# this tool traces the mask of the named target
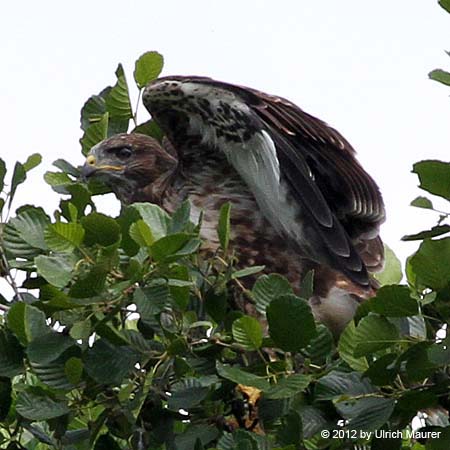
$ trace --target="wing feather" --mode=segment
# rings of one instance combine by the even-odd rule
[[[205,77],[169,77],[180,82],[198,84],[223,91],[214,93],[215,97],[234,95],[233,101],[241,101],[241,110],[252,125],[258,130],[249,142],[237,142],[232,144],[208,137],[216,134],[211,123],[205,123],[202,129],[203,137],[226,154],[229,161],[247,183],[262,210],[272,225],[301,248],[305,256],[341,271],[351,279],[363,286],[369,285],[366,267],[363,261],[367,261],[369,268],[379,267],[383,259],[383,252],[378,230],[385,217],[384,204],[377,185],[356,160],[354,150],[341,134],[324,122],[305,112],[287,100],[252,89],[220,82]],[[192,95],[200,91],[191,89]]]
[[[338,217],[348,223],[348,232],[353,237],[358,237],[358,233],[368,231],[372,228],[376,231],[385,218],[384,205],[378,187],[371,177],[364,170],[356,159],[354,150],[348,142],[334,129],[322,121],[306,113],[289,101],[252,90],[251,91],[255,97],[253,107],[255,112],[270,129],[272,134],[283,134],[286,140],[290,142],[309,166],[314,176],[314,180],[321,190],[328,203],[330,208]],[[353,230],[350,222],[355,218],[359,227]],[[283,153],[283,147],[278,150]]]

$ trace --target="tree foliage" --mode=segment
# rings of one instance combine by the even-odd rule
[[[250,292],[242,286],[241,278],[261,271],[261,266],[237,270],[230,240],[230,205],[223,205],[217,232],[222,247],[211,258],[201,253],[200,224],[189,221],[190,204],[185,203],[171,216],[154,204],[136,203],[123,209],[117,218],[96,212],[97,196],[106,192],[105,186],[80,180],[79,169],[63,159],[55,161],[56,171],[45,173],[45,180],[61,197],[60,205],[51,218],[42,208],[25,204],[12,213],[11,206],[16,190],[26,181],[27,173],[42,161],[36,153],[24,163],[17,163],[7,179],[5,164],[0,160],[1,219],[0,238],[0,271],[12,290],[0,298],[0,449],[37,449],[236,450],[353,448],[430,449],[450,448],[450,425],[448,421],[450,345],[446,330],[450,315],[450,234],[449,213],[438,211],[437,226],[404,237],[421,243],[417,251],[405,262],[406,282],[402,282],[400,263],[389,250],[386,270],[378,277],[383,286],[375,298],[363,303],[337,342],[323,325],[315,324],[307,300],[311,282],[306,279],[301,291],[304,298],[296,296],[286,279],[277,274],[261,275]],[[119,64],[114,85],[89,98],[81,110],[82,153],[107,136],[132,129],[161,138],[161,132],[151,120],[139,125],[131,104],[125,72]],[[449,201],[450,163],[423,160],[413,166],[424,191]],[[164,59],[156,52],[147,52],[137,60],[134,75],[138,92],[161,72]],[[406,434],[418,413],[428,430],[440,430],[439,438],[418,440]],[[236,299],[253,302],[259,315],[250,316],[238,308]],[[421,196],[412,202],[414,206],[433,210],[432,200]],[[380,431],[403,431],[403,439],[380,437]]]

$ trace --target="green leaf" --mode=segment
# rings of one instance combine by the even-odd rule
[[[372,314],[361,319],[356,329],[355,336],[355,350],[354,355],[356,358],[370,354],[382,349],[390,347],[395,344],[396,344],[399,339],[399,335],[396,327],[385,318],[377,315]]]
[[[237,367],[232,367],[228,365],[224,365],[217,361],[216,364],[217,373],[222,377],[231,381],[235,383],[240,384],[247,386],[252,386],[257,388],[263,391],[270,389],[270,385],[265,378],[246,372],[241,369]]]
[[[413,316],[419,313],[417,301],[411,298],[410,291],[407,286],[397,285],[390,285],[388,286],[384,286],[377,291],[376,297],[372,298],[366,302],[365,307],[371,311],[389,317],[396,317]]]
[[[421,315],[415,315],[417,316],[408,317],[406,318],[407,324],[406,328],[406,332],[402,331],[405,335],[410,336],[417,339],[422,340],[426,339],[427,335],[426,324],[424,317]]]
[[[168,281],[169,286],[170,290],[170,294],[172,298],[176,304],[181,310],[185,310],[188,306],[190,297],[190,288],[193,284],[188,268],[186,265],[172,264],[170,268],[170,277]]]
[[[431,201],[427,198],[422,196],[419,196],[411,202],[410,205],[416,207],[427,209],[433,209],[433,205]]]
[[[147,85],[151,81],[157,78],[161,72],[164,64],[164,60],[162,55],[155,51],[150,51],[141,55],[135,63],[134,78],[138,87],[141,89]]]
[[[64,364],[60,361],[56,361],[51,363],[43,364],[36,362],[30,359],[29,362],[32,372],[38,377],[39,381],[43,383],[49,387],[58,390],[71,391],[74,387],[69,381],[65,373],[64,368]]]
[[[450,336],[447,331],[447,336],[442,340],[431,345],[428,349],[428,358],[431,363],[438,365],[445,366],[450,364]]]
[[[18,231],[10,224],[6,224],[3,229],[2,244],[8,258],[9,259],[15,259],[19,258],[29,260],[33,260],[33,258],[43,251],[36,248],[28,243],[23,239]],[[10,267],[12,262],[10,261]]]
[[[98,121],[106,112],[106,106],[104,96],[100,95],[93,95],[86,101],[81,110],[80,121],[81,130],[86,131],[89,126],[93,123]]]
[[[20,392],[17,399],[16,408],[17,413],[18,413],[25,418],[30,420],[43,421],[62,416],[70,412],[66,402],[57,401],[47,396],[42,392],[35,389],[28,389],[28,390]]]
[[[58,222],[53,224],[49,224],[44,233],[46,245],[52,250],[58,252],[69,252],[80,246],[83,240],[85,232],[82,226],[77,223],[70,223]]]
[[[310,342],[304,351],[305,355],[309,357],[312,363],[319,365],[323,365],[334,352],[335,345],[333,336],[330,330],[325,326],[320,324],[316,327],[317,335]]]
[[[108,271],[108,268],[101,264],[99,264],[94,266],[85,274],[81,277],[77,279],[75,283],[71,287],[69,293],[69,297],[80,298],[89,298],[101,294],[104,288]]]
[[[78,259],[72,254],[60,254],[62,255],[50,256],[39,255],[34,260],[38,273],[54,286],[61,288],[65,287],[71,279],[73,270]]]
[[[48,248],[44,238],[44,232],[50,221],[49,217],[45,213],[43,209],[32,206],[21,207],[18,215],[9,222],[17,231],[21,239],[33,247],[45,250]]]
[[[23,359],[24,355],[23,350],[17,338],[5,329],[0,329],[0,377],[12,377],[21,373],[24,369]]]
[[[205,446],[218,437],[219,433],[216,427],[212,426],[196,425],[191,425],[181,434],[177,434],[175,438],[175,448],[178,450],[198,450],[198,442],[199,440],[201,445]]]
[[[277,439],[281,444],[286,445],[292,444],[298,446],[299,443],[302,442],[303,436],[303,427],[300,414],[296,411],[291,410],[289,413],[282,418],[282,424],[278,431],[277,435]]]
[[[137,310],[143,320],[151,320],[156,315],[163,311],[165,307],[169,305],[169,289],[166,283],[155,283],[155,284],[142,288],[138,288],[134,291],[133,298],[133,302],[136,304]]]
[[[69,446],[72,444],[80,444],[84,441],[87,441],[91,435],[91,430],[87,428],[78,428],[80,429],[66,431],[61,441],[65,445]],[[109,450],[116,450],[117,447],[110,447]],[[64,420],[64,418],[61,419]]]
[[[131,224],[129,230],[129,235],[139,246],[144,247],[149,247],[155,242],[154,238],[148,225],[142,220],[138,220],[138,221]]]
[[[164,138],[164,134],[160,127],[158,125],[154,120],[151,119],[147,121],[140,124],[134,128],[131,132],[133,133],[137,133],[146,135],[154,138],[161,142]]]
[[[120,334],[128,343],[130,346],[132,348],[138,352],[146,355],[150,352],[154,350],[154,347],[150,341],[146,339],[142,333],[138,331],[129,329],[126,330],[122,330]],[[142,324],[142,319],[141,322]]]
[[[431,193],[442,197],[450,201],[450,163],[448,163],[436,160],[425,160],[415,163],[413,166],[413,172],[419,175],[420,183],[420,188],[421,188]]]
[[[218,323],[222,322],[225,318],[226,313],[227,309],[227,292],[225,291],[220,292],[216,293],[213,289],[207,292],[205,299],[205,309],[208,314],[214,321]]]
[[[348,323],[348,324],[340,336],[338,346],[339,354],[342,359],[354,370],[362,372],[368,369],[368,363],[366,357],[355,357],[354,353],[357,343],[355,339],[356,331],[356,327],[353,320]]]
[[[298,296],[305,299],[309,299],[313,296],[314,292],[314,270],[309,270],[303,277],[301,281]]]
[[[271,274],[269,275],[263,275],[258,278],[252,289],[252,294],[256,304],[256,308],[259,313],[265,314],[267,307],[273,299],[285,294],[292,294],[293,292],[292,288],[288,280],[279,274]]]
[[[130,207],[122,208],[120,216],[116,220],[121,229],[122,238],[121,239],[120,246],[125,252],[129,256],[133,256],[137,254],[141,247],[135,241],[130,235],[129,231],[132,224],[141,219],[139,213],[134,209]]]
[[[202,243],[201,239],[197,238],[191,238],[188,242],[179,249],[173,255],[169,256],[169,255],[164,258],[167,262],[170,258],[170,261],[174,261],[180,258],[188,256],[193,254],[197,252],[197,251],[200,247]],[[152,246],[152,252],[154,248]]]
[[[231,277],[232,279],[236,279],[246,277],[260,272],[264,270],[265,266],[252,266],[237,271],[232,273]]]
[[[128,120],[133,117],[128,87],[124,71],[122,66],[120,63],[115,73],[117,78],[116,84],[105,97],[106,108],[109,113],[110,118],[118,118],[125,121],[128,126]],[[122,131],[126,132],[128,127]]]
[[[31,341],[27,349],[27,355],[34,363],[47,364],[57,359],[65,351],[69,348],[75,345],[75,341],[68,336],[55,332],[47,332],[49,333],[37,337]]]
[[[14,197],[14,196],[18,186],[23,183],[26,179],[26,171],[24,167],[21,163],[17,162],[16,162],[13,173],[11,182],[11,186],[9,196],[9,205],[10,207]]]
[[[91,349],[87,353],[84,358],[84,366],[87,373],[97,382],[101,384],[108,384],[119,385],[122,381],[134,367],[138,360],[138,355],[128,347],[124,346],[116,347],[104,339],[101,339],[96,341]]]
[[[398,368],[396,364],[397,356],[398,355],[391,353],[384,355],[372,363],[370,367],[365,371],[364,376],[369,377],[372,383],[378,386],[382,386],[389,385],[393,383],[398,373]]]
[[[421,381],[428,377],[433,373],[436,372],[438,365],[429,360],[429,350],[432,344],[428,342],[419,342],[406,350],[399,358],[399,363],[405,361],[406,361],[406,371],[410,381]]]
[[[374,388],[367,379],[362,378],[362,374],[357,372],[341,372],[333,369],[332,371],[318,379],[315,389],[315,396],[317,400],[341,400],[342,396],[359,396],[376,392],[375,386]]]
[[[218,227],[218,231],[219,241],[222,249],[225,253],[228,248],[230,237],[230,223],[231,203],[227,202],[221,206],[219,216]]]
[[[383,271],[374,274],[374,276],[379,282],[382,286],[391,284],[395,284],[400,283],[403,277],[401,264],[399,259],[398,259],[393,251],[385,243],[384,247],[385,255],[385,262]]]
[[[73,176],[73,177],[78,178],[82,175],[80,169],[74,166],[70,163],[67,161],[63,159],[57,159],[51,164],[61,170],[63,172]]]
[[[72,326],[69,333],[72,338],[76,340],[80,340],[79,339],[83,340],[89,338],[89,337],[92,333],[92,326],[91,322],[88,318],[87,320],[83,320],[75,322]]]
[[[439,240],[432,240],[426,239],[420,246],[418,251],[409,259],[409,263],[418,281],[426,286],[436,290],[444,289],[449,284],[450,278],[450,264],[447,263],[450,261],[450,238],[444,238]]]
[[[306,347],[309,343],[317,334],[314,319],[309,305],[305,300],[291,294],[287,294],[276,298],[268,305],[266,311],[269,327],[270,335],[276,344],[285,351],[297,352]]]
[[[172,215],[171,220],[169,232],[171,234],[182,232],[192,233],[194,226],[190,220],[190,216],[191,206],[189,200],[184,200],[181,204],[175,211]]]
[[[120,330],[115,326],[111,323],[103,321],[101,321],[96,325],[95,330],[98,336],[104,338],[110,343],[116,346],[122,346],[130,344],[129,337],[126,333],[126,330]]]
[[[232,333],[235,340],[241,346],[246,350],[250,351],[259,349],[261,346],[263,338],[263,334],[261,326],[257,319],[253,317],[247,316],[243,316],[233,322],[232,329]]]
[[[153,204],[147,203],[135,203],[129,207],[129,208],[137,211],[141,217],[144,222],[148,225],[156,241],[157,240],[165,236],[168,232],[171,220],[167,213],[158,206]]]
[[[200,404],[205,399],[209,392],[209,388],[201,385],[201,383],[195,379],[184,378],[183,381],[174,385],[172,395],[168,401],[168,407],[176,411],[180,409],[188,410]]]
[[[41,443],[47,445],[55,447],[58,445],[51,437],[40,428],[36,426],[29,424],[24,424],[24,428],[35,438]],[[14,447],[14,450],[20,450],[16,447]],[[39,448],[39,444],[38,447],[36,448]]]
[[[4,186],[4,179],[7,171],[6,168],[5,162],[0,157],[0,194],[3,190]]]
[[[40,164],[42,160],[42,156],[40,154],[36,153],[31,155],[27,158],[27,160],[23,165],[24,171],[28,172],[39,165]]]
[[[439,0],[438,2],[440,6],[448,12],[450,13],[450,0]]]
[[[74,302],[70,300],[67,294],[60,289],[53,286],[49,284],[45,284],[40,287],[40,291],[39,298],[43,305],[47,308],[54,308],[59,311],[63,311],[67,309],[72,309],[80,306],[79,304]]]
[[[354,403],[350,403],[350,407],[352,411],[352,416],[348,426],[351,430],[366,430],[370,431],[378,429],[388,421],[394,409],[396,401],[394,399],[386,398],[363,398]]]
[[[71,357],[65,362],[64,369],[65,374],[70,383],[75,386],[81,381],[82,377],[83,369],[83,365],[81,359],[75,357]]]
[[[426,445],[426,450],[447,450],[450,446],[450,428],[448,425],[445,429],[440,427],[433,430],[436,434],[428,439]],[[441,0],[440,3],[442,7],[443,2],[446,1],[445,9],[450,13],[450,2],[445,0]],[[422,430],[418,430],[419,433]],[[415,448],[412,450],[416,450]]]
[[[315,435],[318,432],[328,426],[328,422],[325,414],[319,407],[307,405],[305,405],[299,410],[302,420],[303,424],[303,428],[304,438],[308,439]]]
[[[44,175],[44,179],[46,183],[50,185],[54,191],[60,194],[69,194],[68,187],[73,185],[74,181],[66,173],[60,172],[55,172],[47,171]]]
[[[171,256],[177,255],[191,239],[192,235],[185,233],[176,233],[161,238],[154,242],[151,248],[151,253],[155,261],[161,261]],[[195,248],[192,250],[195,251]]]
[[[95,122],[94,122],[88,127],[80,140],[83,155],[87,155],[92,147],[103,140],[107,137],[108,129],[109,114],[105,113]]]
[[[450,73],[441,69],[435,69],[428,74],[430,79],[437,81],[445,85],[450,86]],[[441,0],[439,3],[445,8],[443,5],[443,1],[448,1],[446,0]]]
[[[423,239],[430,238],[440,236],[449,232],[450,232],[450,225],[449,225],[443,224],[445,225],[438,225],[433,227],[429,230],[424,231],[414,234],[410,235],[406,235],[401,238],[404,241],[425,240]]]
[[[12,401],[12,388],[10,379],[0,378],[0,421],[3,422],[7,418]]]
[[[81,219],[81,223],[86,232],[84,242],[85,240],[86,245],[91,246],[95,244],[98,244],[105,247],[112,245],[118,242],[120,238],[120,227],[115,220],[101,213],[94,212]]]
[[[266,398],[275,400],[276,399],[290,398],[297,394],[302,392],[308,387],[312,380],[312,376],[301,374],[294,374],[277,381],[277,383],[264,392]]]
[[[22,344],[25,345],[40,336],[48,333],[49,329],[46,324],[46,318],[43,312],[37,308],[23,303],[15,303],[9,310],[6,318],[8,327],[17,337]]]
[[[121,450],[121,448],[114,438],[108,434],[104,434],[100,436],[99,437],[96,442],[93,450]]]
[[[260,443],[257,437],[258,436],[256,433],[247,431],[242,429],[238,429],[231,433],[224,432],[222,436],[219,440],[217,444],[217,450],[258,450],[265,449],[266,446]],[[276,450],[284,450],[277,447]],[[295,450],[290,448],[286,450]]]

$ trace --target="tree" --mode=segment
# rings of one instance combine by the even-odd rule
[[[218,231],[222,248],[209,259],[200,254],[199,224],[189,222],[189,204],[183,204],[171,217],[154,204],[137,203],[123,209],[117,218],[96,212],[96,197],[105,192],[105,186],[80,182],[78,169],[62,159],[54,162],[57,171],[45,173],[46,182],[63,197],[53,218],[35,205],[23,205],[12,215],[10,209],[16,190],[41,159],[36,153],[14,167],[8,187],[1,198],[0,271],[14,293],[8,298],[0,296],[0,448],[54,449],[255,449],[348,448],[357,444],[371,448],[449,448],[450,426],[448,421],[450,341],[445,330],[449,321],[450,267],[449,213],[438,211],[437,226],[403,238],[420,241],[420,247],[406,262],[406,283],[401,283],[400,263],[389,249],[387,268],[378,278],[383,285],[376,297],[362,304],[337,343],[325,327],[314,322],[306,299],[311,288],[305,279],[301,298],[294,295],[289,283],[277,274],[260,276],[250,292],[244,289],[239,279],[262,270],[258,267],[235,270],[233,250],[229,245],[229,204],[223,207]],[[116,84],[89,98],[81,110],[82,153],[107,136],[128,130],[131,122],[135,129],[161,139],[160,132],[152,120],[138,125],[136,111],[132,110],[124,70],[119,64]],[[423,190],[450,201],[450,164],[439,161],[422,161],[413,165]],[[137,60],[133,77],[139,91],[162,71],[163,59],[157,52],[148,52]],[[233,307],[235,296],[245,296],[268,321],[267,332],[257,319]],[[423,411],[425,428],[439,433],[428,439],[409,435],[411,419]],[[430,199],[421,196],[411,203],[418,208],[434,209]],[[6,166],[0,162],[0,192],[5,189]],[[17,273],[24,275],[19,286]]]

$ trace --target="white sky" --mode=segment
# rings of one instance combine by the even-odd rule
[[[423,159],[448,159],[450,138],[450,89],[428,80],[427,73],[437,67],[450,68],[450,59],[443,50],[450,50],[450,16],[433,1],[413,0],[380,0],[376,2],[364,2],[360,0],[218,1],[121,1],[113,0],[64,2],[24,0],[3,5],[0,20],[0,37],[2,69],[0,76],[1,156],[11,167],[16,159],[24,161],[29,154],[39,151],[44,157],[43,163],[21,190],[16,206],[25,201],[43,206],[50,214],[60,200],[43,181],[42,176],[54,160],[62,157],[77,165],[83,162],[80,150],[79,110],[87,98],[115,81],[114,72],[118,62],[123,62],[131,86],[134,62],[144,51],[157,50],[165,56],[164,75],[181,74],[207,75],[224,81],[235,82],[289,98],[305,110],[321,118],[338,129],[358,151],[359,159],[380,185],[387,206],[388,218],[382,232],[385,241],[404,259],[416,247],[398,241],[403,234],[415,232],[434,223],[434,214],[407,206],[419,194],[416,176],[410,173],[413,162]],[[117,210],[117,202],[112,200],[106,203],[111,212]],[[142,104],[140,120],[145,118]]]

